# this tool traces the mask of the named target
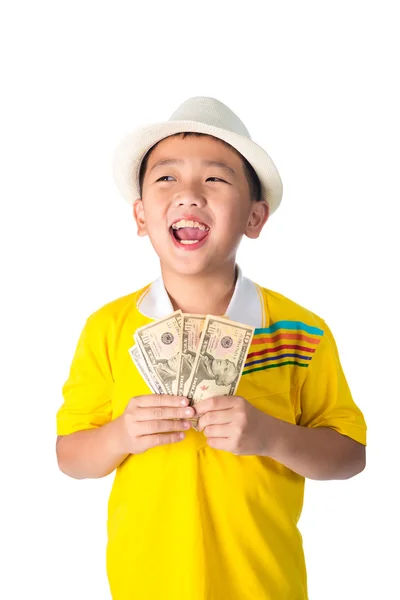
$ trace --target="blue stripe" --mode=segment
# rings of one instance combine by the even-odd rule
[[[307,360],[309,361],[313,358],[308,356],[303,356],[299,354],[293,354],[289,353],[287,354],[283,354],[265,358],[250,362],[245,364],[245,368],[246,368],[253,365],[258,364],[269,361],[274,361],[287,357],[295,357],[303,360]]]
[[[310,326],[302,322],[296,321],[289,321],[283,320],[275,323],[271,326],[267,328],[256,328],[254,334],[254,335],[275,333],[279,329],[302,330],[308,333],[321,336],[324,334],[324,331],[316,327]]]

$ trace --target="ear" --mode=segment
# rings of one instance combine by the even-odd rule
[[[244,232],[246,236],[252,239],[258,238],[263,228],[269,217],[269,207],[266,201],[252,201],[252,204],[248,222],[245,232]]]
[[[144,212],[143,203],[142,199],[137,199],[133,205],[133,212],[134,216],[137,226],[137,232],[138,236],[142,237],[148,234],[145,221],[145,217]]]

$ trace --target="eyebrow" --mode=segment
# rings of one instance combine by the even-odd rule
[[[206,166],[211,166],[218,167],[228,172],[233,175],[236,175],[234,169],[222,162],[214,160],[202,160],[202,164]],[[165,159],[158,161],[151,167],[150,171],[151,171],[158,167],[172,165],[183,164],[183,161],[178,159]]]

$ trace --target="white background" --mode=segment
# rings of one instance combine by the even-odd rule
[[[75,481],[58,471],[55,452],[55,415],[62,401],[61,392],[81,328],[89,314],[107,302],[142,287],[158,275],[158,263],[147,240],[137,238],[130,207],[119,195],[111,171],[114,149],[124,135],[139,125],[168,118],[179,104],[193,95],[211,95],[228,104],[246,124],[253,138],[269,152],[282,176],[285,191],[281,208],[271,217],[260,240],[243,243],[238,260],[245,274],[262,285],[286,295],[322,316],[333,330],[351,390],[368,423],[368,467],[358,478],[337,482],[307,482],[304,509],[300,524],[307,560],[310,600],[397,598],[398,574],[399,501],[395,493],[399,462],[398,321],[398,245],[399,161],[398,20],[395,16],[396,2],[317,1],[287,2],[136,2],[71,1],[67,2],[3,2],[1,12],[1,197],[1,400],[1,543],[3,551],[0,597],[9,600],[28,598],[98,600],[109,599],[105,562],[107,500],[113,479]]]

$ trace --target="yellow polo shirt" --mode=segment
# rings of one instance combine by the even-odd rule
[[[183,442],[151,449],[140,455],[131,455],[117,468],[108,506],[107,572],[113,600],[307,600],[307,580],[301,535],[297,527],[303,504],[304,478],[272,459],[258,456],[239,456],[209,448],[203,434],[190,429]],[[257,326],[237,393],[262,411],[291,423],[311,427],[329,427],[366,445],[366,426],[362,413],[353,400],[342,369],[332,332],[320,317],[280,294],[253,284],[240,274],[234,296],[226,315]],[[137,292],[107,304],[88,318],[79,340],[68,378],[63,388],[64,402],[57,414],[57,434],[67,435],[79,430],[99,427],[122,414],[131,397],[151,393],[134,365],[128,352],[136,329],[172,308],[162,283],[158,281]]]

